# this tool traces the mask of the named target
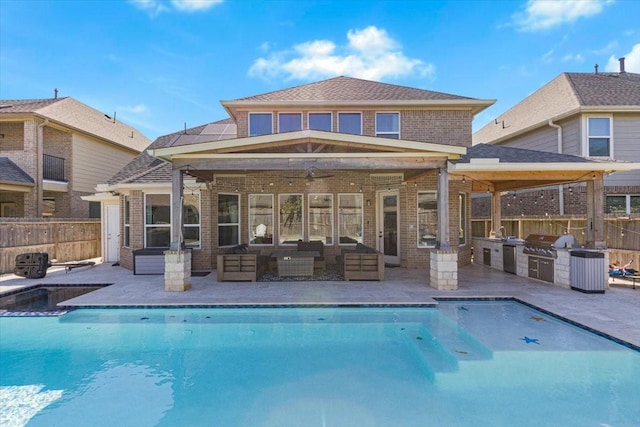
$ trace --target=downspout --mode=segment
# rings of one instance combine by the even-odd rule
[[[552,119],[548,119],[548,125],[556,129],[557,131],[557,150],[558,154],[563,154],[562,142],[562,127],[554,123]],[[559,211],[560,215],[564,215],[564,199],[563,186],[561,183],[558,187],[558,194]]]
[[[36,195],[37,199],[36,204],[36,213],[37,217],[42,217],[43,209],[43,157],[44,153],[43,142],[43,128],[49,124],[49,119],[45,118],[43,122],[37,125],[36,140],[36,178],[37,186]]]

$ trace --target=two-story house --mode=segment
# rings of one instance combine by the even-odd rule
[[[474,115],[495,102],[419,89],[344,77],[339,77],[264,94],[222,102],[229,115],[227,119],[161,137],[104,185],[97,188],[103,203],[119,203],[122,212],[120,265],[133,269],[135,249],[169,248],[177,232],[186,246],[193,249],[193,270],[215,269],[215,255],[241,242],[264,253],[293,246],[300,240],[321,240],[328,260],[345,248],[363,243],[384,251],[387,263],[409,267],[429,266],[430,250],[441,244],[441,236],[446,234],[465,260],[470,259],[471,251],[468,226],[470,214],[468,199],[471,184],[459,180],[447,191],[436,191],[446,172],[447,160],[460,158],[471,144],[471,125]],[[172,205],[182,198],[184,227],[172,227]],[[176,180],[181,182],[182,193],[175,193]],[[448,233],[437,230],[444,225]],[[437,209],[444,204],[450,209]]]
[[[120,170],[152,142],[135,129],[72,98],[57,97],[49,99],[21,100],[0,100],[0,217],[37,218],[43,217],[66,218],[100,218],[100,203],[84,201],[81,197],[93,193],[97,185]]]
[[[216,256],[241,243],[267,257],[276,251],[296,247],[299,241],[319,241],[328,265],[345,249],[363,244],[384,254],[384,264],[429,270],[431,285],[442,289],[457,287],[457,267],[471,261],[470,196],[472,192],[498,191],[506,187],[531,186],[533,181],[558,182],[596,172],[599,177],[612,166],[564,155],[545,160],[546,176],[537,175],[538,165],[518,163],[512,149],[475,150],[471,148],[471,125],[474,115],[493,104],[494,100],[483,100],[345,77],[336,78],[222,103],[230,118],[160,137],[108,182],[98,186],[94,198],[120,212],[120,265],[136,272],[136,257],[189,249],[188,269],[209,271],[216,268]],[[521,150],[529,159],[538,152]]]
[[[532,149],[545,152],[570,154],[598,161],[640,161],[640,74],[625,72],[624,58],[620,58],[620,72],[598,72],[597,65],[593,73],[563,73],[473,134],[473,144],[485,143],[500,146]],[[502,195],[502,214],[507,217],[553,215],[580,217],[584,213],[587,201],[584,184],[572,183],[523,193],[508,192]],[[606,217],[630,220],[640,218],[640,169],[604,176],[605,212]],[[640,250],[637,222],[609,226],[607,240],[610,247]],[[489,209],[489,197],[474,199],[474,216],[487,216]]]

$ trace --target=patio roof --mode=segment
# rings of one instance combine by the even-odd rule
[[[500,191],[507,191],[587,181],[598,175],[640,169],[640,163],[632,162],[593,160],[577,156],[484,144],[478,144],[468,149],[467,154],[458,159],[450,160],[448,166],[449,173],[459,179],[473,181],[473,192]]]
[[[32,177],[13,162],[13,161],[6,157],[0,157],[0,190],[26,192],[30,192],[35,185]]]

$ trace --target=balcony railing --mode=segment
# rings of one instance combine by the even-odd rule
[[[65,159],[58,157],[44,154],[43,157],[43,179],[49,180],[60,181],[65,181]]]

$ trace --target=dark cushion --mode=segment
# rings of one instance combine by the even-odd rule
[[[248,252],[248,248],[246,244],[241,244],[228,249],[227,252],[229,254],[247,254]]]
[[[376,250],[361,243],[358,243],[355,248],[355,251],[359,253],[374,253],[378,252]]]

